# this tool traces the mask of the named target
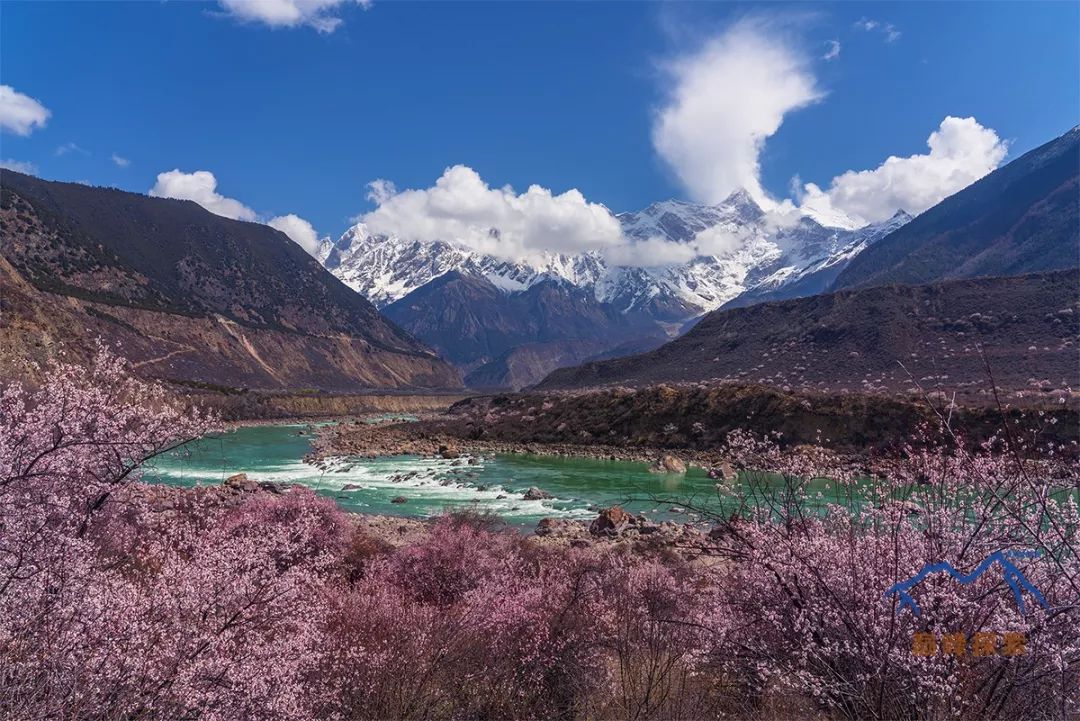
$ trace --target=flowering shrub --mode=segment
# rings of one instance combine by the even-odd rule
[[[717,664],[734,674],[758,677],[761,687],[786,687],[807,695],[846,718],[1067,718],[1080,711],[1080,521],[1075,474],[1056,495],[1041,477],[1045,469],[1008,451],[1009,443],[992,441],[979,454],[964,453],[962,443],[951,444],[952,450],[907,448],[900,458],[879,461],[874,484],[858,483],[854,471],[815,451],[796,459],[778,452],[774,445],[733,433],[727,449],[746,468],[768,468],[782,476],[748,473],[746,491],[724,498],[714,513],[721,553],[733,562],[721,600],[736,627],[747,630],[715,648]],[[994,566],[968,586],[944,574],[931,575],[911,590],[922,612],[918,617],[885,592],[930,564],[945,562],[966,572],[996,552],[1009,549],[1028,552],[1019,569],[1046,600],[1046,609],[1027,591],[1026,615],[1022,614],[1001,566]],[[983,635],[1017,634],[1026,640],[1025,654],[1013,656],[967,644]],[[822,473],[838,481],[833,493],[850,501],[829,503],[809,491],[809,481]],[[912,651],[916,633],[946,640],[926,656]]]
[[[943,448],[916,447],[857,469],[820,450],[782,451],[773,443],[734,432],[726,451],[744,482],[697,509],[715,521],[709,549],[692,562],[661,546],[656,553],[607,542],[581,548],[556,547],[500,529],[483,517],[447,517],[434,522],[422,540],[396,548],[359,530],[329,501],[297,488],[284,495],[153,488],[136,482],[141,461],[210,429],[213,419],[174,407],[162,390],[131,378],[119,361],[103,352],[90,368],[55,366],[37,392],[10,385],[0,393],[0,717],[18,719],[441,719],[960,718],[1071,718],[1080,712],[1080,655],[1076,475],[1046,483],[1048,467],[1023,457],[1036,446],[1003,436],[973,454],[954,439]],[[946,562],[966,573],[997,551],[1037,551],[1014,562],[1041,597],[1022,587],[1026,613],[1019,611],[1008,576],[998,564],[967,586],[939,573],[908,589],[920,615],[886,592],[930,563]],[[1005,634],[1024,639],[1023,654],[1009,654],[993,642]],[[817,493],[820,476],[833,479],[828,492]]]
[[[308,494],[272,501],[262,499],[234,508],[211,504],[156,508],[143,486],[132,484],[144,459],[204,433],[213,423],[206,415],[173,407],[163,390],[130,377],[120,360],[103,351],[89,368],[57,365],[48,372],[40,389],[31,393],[13,384],[0,391],[0,717],[18,719],[70,719],[295,717],[307,713],[299,680],[318,621],[320,574],[331,556],[325,552],[328,520],[340,518],[340,511]]]

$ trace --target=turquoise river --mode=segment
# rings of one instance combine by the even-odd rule
[[[453,460],[404,456],[369,459],[343,457],[329,460],[325,470],[303,461],[313,439],[309,424],[247,426],[197,440],[169,454],[155,458],[146,465],[144,480],[183,486],[219,484],[230,475],[245,471],[253,480],[300,484],[336,500],[344,509],[357,512],[426,518],[449,510],[470,508],[497,514],[512,525],[533,525],[542,517],[595,518],[595,509],[617,503],[660,520],[689,518],[676,504],[654,502],[653,498],[681,499],[700,498],[715,494],[715,482],[702,469],[691,467],[685,475],[652,474],[643,463],[511,454]],[[525,500],[521,497],[529,487],[538,487],[554,496],[546,500]],[[391,503],[398,496],[406,499],[406,503]]]

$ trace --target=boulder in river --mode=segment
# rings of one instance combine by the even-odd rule
[[[249,479],[246,473],[237,473],[225,479],[224,486],[229,489],[241,492],[255,492],[259,490],[259,484],[253,480]]]
[[[551,494],[543,490],[536,487],[530,487],[523,495],[523,500],[541,500],[554,498]]]
[[[655,473],[684,474],[687,470],[685,462],[673,455],[669,454],[665,454],[652,465],[649,470]]]
[[[407,498],[403,496],[397,496],[392,498],[390,502],[394,504],[403,504],[408,502]]]
[[[441,457],[445,459],[457,459],[460,455],[460,451],[455,446],[443,444],[439,446],[438,452]]]

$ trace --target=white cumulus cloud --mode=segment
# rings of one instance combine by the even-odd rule
[[[759,157],[767,139],[778,131],[787,113],[814,103],[823,97],[809,68],[808,59],[764,22],[743,21],[705,43],[700,49],[666,62],[664,69],[671,85],[665,102],[654,118],[652,133],[654,146],[695,200],[717,204],[735,190],[745,188],[758,202],[769,203],[760,183]]]
[[[187,173],[177,169],[158,174],[156,183],[149,191],[150,196],[190,200],[197,203],[210,212],[228,218],[247,221],[256,221],[257,215],[253,210],[236,199],[225,197],[217,192],[217,180],[212,172],[203,170]]]
[[[288,214],[270,219],[266,224],[284,233],[311,255],[315,255],[320,242],[317,232],[310,222],[294,214]]]
[[[217,192],[217,179],[211,171],[201,170],[190,173],[175,169],[158,174],[156,183],[149,191],[150,196],[189,200],[197,203],[210,212],[230,219],[263,223],[281,231],[312,255],[316,252],[319,241],[318,235],[311,223],[293,213],[264,220],[252,209],[238,200],[224,196]]]
[[[289,28],[307,26],[323,33],[332,33],[343,21],[334,11],[348,3],[358,4],[366,8],[371,4],[371,0],[220,0],[220,4],[227,14],[243,22],[260,22],[274,28],[281,27]]]
[[[492,189],[474,169],[462,165],[447,168],[432,188],[398,191],[386,180],[371,183],[369,196],[378,206],[359,218],[372,232],[428,242],[438,240],[453,241],[479,252],[514,260],[537,256],[545,251],[572,253],[613,247],[623,242],[620,223],[604,205],[588,202],[576,188],[560,194],[534,184],[521,194],[507,186]]]
[[[802,208],[826,214],[835,209],[862,222],[877,222],[888,218],[900,208],[915,215],[922,212],[981,178],[999,166],[1007,154],[1008,146],[993,129],[984,127],[972,117],[960,118],[950,116],[945,118],[927,140],[929,152],[905,157],[891,156],[876,168],[870,170],[848,171],[832,179],[826,190],[808,182],[803,188],[800,204]]]
[[[614,266],[655,267],[688,262],[700,255],[723,255],[740,246],[744,239],[733,232],[719,228],[705,229],[689,242],[676,242],[660,237],[641,239],[625,235],[617,218],[602,204],[587,201],[577,189],[558,194],[535,184],[520,194],[508,186],[493,188],[474,170],[461,164],[448,168],[431,188],[398,191],[392,182],[380,180],[370,183],[368,197],[377,208],[353,219],[366,225],[369,232],[424,242],[445,241],[475,252],[514,262],[540,259],[547,253],[575,254],[596,251]]]
[[[36,128],[41,128],[45,126],[52,113],[35,99],[19,92],[9,85],[0,85],[0,128],[21,136],[27,136]]]

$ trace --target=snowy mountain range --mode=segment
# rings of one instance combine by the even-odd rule
[[[778,223],[744,191],[738,191],[717,206],[701,205],[674,200],[656,203],[641,211],[617,215],[626,236],[636,240],[660,239],[686,244],[704,240],[717,245],[685,262],[652,266],[613,265],[597,250],[573,255],[552,252],[535,259],[514,262],[478,253],[449,240],[437,242],[423,242],[370,233],[362,222],[350,228],[336,242],[324,241],[317,256],[332,273],[378,306],[383,308],[451,270],[481,277],[507,293],[522,291],[545,279],[560,279],[593,292],[599,302],[612,304],[622,312],[643,311],[660,321],[679,322],[715,309],[744,295],[782,297],[782,290],[824,270],[840,271],[848,261],[870,244],[906,223],[911,217],[902,211],[886,222],[857,229],[824,225],[809,215],[801,215],[792,222]]]
[[[617,216],[629,246],[646,241],[680,251],[683,261],[632,265],[614,263],[600,250],[576,254],[548,253],[514,262],[477,252],[453,240],[422,242],[372,233],[362,222],[350,228],[336,242],[324,241],[317,256],[335,276],[369,299],[399,326],[427,343],[466,373],[466,381],[477,386],[521,387],[538,381],[556,368],[599,357],[611,357],[650,348],[681,332],[690,320],[721,307],[810,295],[825,290],[853,257],[912,218],[902,211],[883,223],[852,229],[849,218],[816,218],[797,211],[768,213],[743,190],[714,206],[671,200]]]

